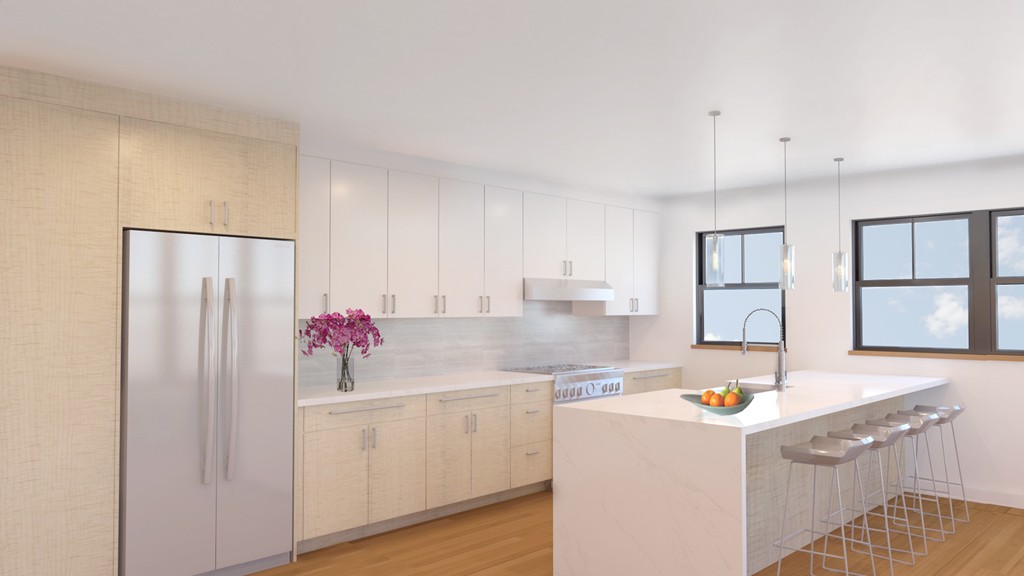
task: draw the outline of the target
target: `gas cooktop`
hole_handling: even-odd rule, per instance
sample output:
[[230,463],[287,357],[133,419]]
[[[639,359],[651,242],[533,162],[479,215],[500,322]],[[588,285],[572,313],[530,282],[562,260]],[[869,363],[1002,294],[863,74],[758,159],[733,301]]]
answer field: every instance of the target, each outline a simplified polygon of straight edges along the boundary
[[554,364],[550,365],[528,367],[507,369],[507,371],[546,374],[552,375],[559,374],[598,371],[614,369],[608,366],[602,366],[578,364]]

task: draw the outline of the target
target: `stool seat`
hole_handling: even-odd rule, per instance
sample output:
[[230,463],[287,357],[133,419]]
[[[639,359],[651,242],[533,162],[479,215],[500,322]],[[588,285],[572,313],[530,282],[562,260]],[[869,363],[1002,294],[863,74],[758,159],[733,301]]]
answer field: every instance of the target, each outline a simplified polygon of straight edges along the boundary
[[854,460],[873,443],[874,439],[869,436],[855,439],[837,438],[816,435],[808,442],[795,445],[781,447],[781,455],[785,459],[801,463],[822,466],[836,466]]
[[828,436],[836,438],[846,438],[851,439],[872,438],[873,442],[868,448],[876,450],[893,445],[909,431],[911,425],[904,423],[892,426],[870,425],[856,423],[849,430],[835,431],[829,431]]
[[941,406],[919,405],[915,405],[913,410],[918,413],[935,413],[939,415],[938,425],[946,424],[957,418],[961,414],[966,410],[960,405]]
[[866,424],[873,425],[891,426],[903,423],[909,424],[910,429],[906,433],[907,436],[915,436],[925,431],[938,422],[938,414],[923,415],[919,414],[895,414],[889,413],[883,419],[869,420]]

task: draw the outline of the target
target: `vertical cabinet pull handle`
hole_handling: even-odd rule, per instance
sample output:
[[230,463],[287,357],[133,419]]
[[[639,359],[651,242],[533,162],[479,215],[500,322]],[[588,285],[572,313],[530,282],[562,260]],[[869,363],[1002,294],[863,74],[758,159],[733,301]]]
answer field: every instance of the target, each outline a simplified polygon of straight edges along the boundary
[[328,293],[324,293],[323,296],[323,314],[327,314],[329,307],[328,297]]
[[205,411],[206,423],[203,447],[202,484],[209,484],[212,480],[213,462],[215,449],[214,440],[215,414],[214,410],[216,395],[214,383],[215,365],[214,353],[215,339],[213,333],[213,284],[212,277],[204,277],[202,283],[203,333],[203,357],[201,361],[202,376],[206,387],[205,404]]
[[568,269],[568,276],[573,276],[573,261],[569,260],[568,263],[569,268]]
[[396,295],[392,294],[391,297],[391,314],[395,314],[396,312]]
[[567,277],[568,273],[568,265],[566,260],[562,260],[563,266],[563,270],[562,275]]
[[434,297],[434,314],[438,314],[439,310],[438,302],[439,298],[439,296],[435,294]]
[[446,314],[446,295],[442,295],[441,297],[442,303],[442,307],[441,312],[442,314]]
[[372,427],[371,444],[371,448],[376,449],[377,447],[377,438],[376,427]]
[[465,429],[465,433],[469,434],[469,415],[465,415],[464,418]]
[[472,417],[473,421],[473,432],[476,433],[477,431],[477,415],[473,413]]
[[361,432],[362,432],[362,442],[361,446],[363,451],[366,451],[367,447],[367,429],[363,428]]
[[226,200],[223,204],[224,208],[224,224],[226,230],[229,226],[229,208],[228,203]]
[[486,306],[486,312],[489,313],[491,312],[491,297],[488,295],[486,298],[487,305]]
[[210,199],[209,204],[209,222],[211,230],[215,229],[214,228],[215,210],[214,205],[214,201]]
[[479,313],[483,313],[484,312],[484,308],[483,304],[484,298],[483,296],[479,296]]
[[238,328],[236,286],[235,278],[226,278],[226,287],[225,302],[228,318],[228,358],[227,367],[230,372],[229,377],[231,398],[227,456],[226,461],[226,480],[233,480],[238,430],[239,390],[238,359]]
[[382,294],[382,309],[381,313],[386,315],[387,311],[387,296],[386,294]]

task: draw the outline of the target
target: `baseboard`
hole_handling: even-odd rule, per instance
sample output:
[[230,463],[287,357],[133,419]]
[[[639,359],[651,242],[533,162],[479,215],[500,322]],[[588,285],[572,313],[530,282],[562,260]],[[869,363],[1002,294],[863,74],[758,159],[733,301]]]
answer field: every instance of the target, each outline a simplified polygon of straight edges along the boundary
[[314,538],[298,542],[297,551],[301,554],[344,542],[355,540],[470,510],[550,489],[551,481],[545,481],[513,489],[412,514]]

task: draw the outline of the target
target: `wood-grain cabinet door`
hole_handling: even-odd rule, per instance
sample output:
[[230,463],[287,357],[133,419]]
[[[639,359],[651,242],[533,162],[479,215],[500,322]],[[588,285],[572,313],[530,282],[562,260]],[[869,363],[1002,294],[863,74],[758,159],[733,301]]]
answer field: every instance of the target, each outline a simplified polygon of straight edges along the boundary
[[494,493],[509,489],[510,485],[510,429],[509,408],[504,406],[475,410],[472,416],[471,426],[472,434],[472,481],[471,498]]
[[426,444],[426,418],[416,418],[373,424],[370,429],[369,488],[369,522],[372,523],[425,510]]
[[368,478],[369,428],[365,426],[348,426],[341,428],[309,433],[305,435],[303,476],[304,480],[304,540],[367,524],[368,515]]
[[426,508],[432,508],[468,499],[472,493],[472,485],[471,481],[473,472],[471,423],[472,415],[468,410],[431,416],[427,417]]
[[119,153],[120,221],[126,227],[294,239],[295,235],[296,182],[296,151],[293,145],[231,135],[122,116]]

